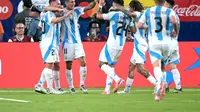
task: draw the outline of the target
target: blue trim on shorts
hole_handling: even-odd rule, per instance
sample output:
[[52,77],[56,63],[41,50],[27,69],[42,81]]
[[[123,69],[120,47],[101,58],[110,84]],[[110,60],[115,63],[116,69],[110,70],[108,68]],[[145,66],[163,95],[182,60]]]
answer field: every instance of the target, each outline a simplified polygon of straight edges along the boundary
[[109,65],[114,65],[118,62],[116,61],[117,62],[113,62],[111,58],[109,53],[107,44],[106,43],[105,50],[105,55]]
[[178,59],[172,62],[170,63],[173,64],[179,64],[180,63],[180,59]]
[[162,58],[164,57],[159,54],[150,50],[149,51],[150,55],[157,58],[157,59],[161,59],[159,60],[164,59]]

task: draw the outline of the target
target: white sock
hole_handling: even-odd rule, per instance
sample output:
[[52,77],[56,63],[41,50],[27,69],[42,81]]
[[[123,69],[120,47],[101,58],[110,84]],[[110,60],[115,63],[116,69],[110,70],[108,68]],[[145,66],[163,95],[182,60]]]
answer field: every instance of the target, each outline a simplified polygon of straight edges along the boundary
[[107,74],[106,81],[106,86],[105,90],[108,91],[110,91],[110,87],[111,89],[113,79],[109,76]]
[[127,76],[126,85],[126,86],[124,90],[128,92],[130,91],[132,84],[134,80],[135,79],[132,79],[128,77]]
[[82,84],[83,86],[86,78],[86,76],[87,68],[85,67],[80,67],[80,87]]
[[45,76],[45,70],[44,68],[41,74],[40,79],[38,83],[43,89],[44,82],[46,81]]
[[52,82],[53,84],[52,80],[52,76],[53,72],[52,69],[45,68],[44,71],[45,78],[47,83],[47,87],[50,91],[53,90],[53,89]]
[[113,79],[116,81],[114,82],[118,82],[120,79],[114,71],[109,65],[103,64],[101,67],[102,70],[109,76]]
[[159,94],[160,93],[160,89],[161,85],[160,86],[162,79],[163,74],[162,76],[162,74],[161,67],[155,67],[154,70],[154,74],[157,80],[157,84],[156,88],[157,86],[156,90],[156,94]]
[[156,82],[157,82],[155,78],[151,75],[146,79],[149,81],[149,82],[155,86],[156,86]]
[[166,81],[166,71],[165,71],[163,72],[162,73],[163,77],[163,81],[167,82]]
[[69,88],[71,88],[69,89],[74,88],[73,81],[73,77],[72,70],[66,70],[66,75],[68,82]]
[[176,89],[180,89],[181,88],[180,75],[180,74],[177,68],[172,70],[171,71],[173,75],[173,77],[176,87]]
[[57,89],[61,88],[60,85],[60,76],[59,71],[53,71],[53,77],[55,85],[56,90]]

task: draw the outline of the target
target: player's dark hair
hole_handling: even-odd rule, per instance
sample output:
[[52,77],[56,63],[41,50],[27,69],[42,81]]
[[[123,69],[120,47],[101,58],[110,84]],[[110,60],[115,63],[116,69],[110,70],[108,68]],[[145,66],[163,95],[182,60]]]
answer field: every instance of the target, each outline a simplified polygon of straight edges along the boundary
[[174,7],[175,3],[175,1],[173,0],[166,0],[166,2],[170,5],[172,6],[170,7]]
[[160,4],[164,4],[165,0],[156,0],[156,3]]
[[144,11],[144,8],[142,4],[137,0],[132,0],[129,4],[130,7],[134,9],[134,11],[137,11],[142,12],[143,9]]
[[69,2],[69,0],[65,0],[65,2]]
[[92,24],[98,24],[100,29],[101,29],[101,25],[98,21],[94,20],[90,22],[89,25],[89,29],[93,28],[92,27]]
[[113,0],[113,2],[118,4],[124,6],[124,0]]
[[56,0],[49,0],[49,4],[52,2],[58,1]]

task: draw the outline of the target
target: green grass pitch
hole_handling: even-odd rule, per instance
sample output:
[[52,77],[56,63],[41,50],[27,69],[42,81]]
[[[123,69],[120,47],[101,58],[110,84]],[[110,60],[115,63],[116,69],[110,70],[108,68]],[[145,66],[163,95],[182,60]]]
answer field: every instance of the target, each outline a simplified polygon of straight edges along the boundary
[[[188,88],[183,89],[183,93],[179,94],[176,94],[171,91],[166,95],[165,99],[159,102],[154,102],[154,97],[152,93],[154,89],[142,88],[132,88],[130,94],[122,95],[117,94],[103,95],[101,93],[103,89],[97,88],[99,89],[88,89],[90,94],[83,94],[79,91],[75,94],[53,95],[46,95],[37,93],[30,89],[0,89],[0,112],[200,112],[200,89],[196,88]],[[31,101],[27,103],[26,102],[12,101],[4,100],[9,99],[20,100]]]

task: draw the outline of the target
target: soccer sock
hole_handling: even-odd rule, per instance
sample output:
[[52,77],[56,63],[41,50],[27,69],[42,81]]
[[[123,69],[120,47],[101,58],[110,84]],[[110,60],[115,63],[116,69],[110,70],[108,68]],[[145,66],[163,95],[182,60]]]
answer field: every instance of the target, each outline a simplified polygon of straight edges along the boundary
[[53,83],[52,80],[52,75],[53,73],[52,69],[46,68],[45,67],[44,72],[45,78],[47,83],[47,87],[50,91],[54,89],[53,88],[52,83]]
[[85,84],[83,83],[85,82],[87,69],[86,66],[84,67],[80,67],[80,86]]
[[110,87],[111,89],[113,79],[109,76],[107,74],[106,81],[106,86],[105,90],[108,91],[110,91]]
[[156,86],[156,80],[150,73],[150,76],[146,79],[155,86]]
[[60,78],[59,71],[53,71],[53,77],[56,89],[62,88],[60,86]]
[[72,70],[66,70],[66,75],[68,82],[68,84],[70,89],[73,88],[74,88],[73,81],[73,75],[72,77],[73,73],[72,75]]
[[163,76],[163,81],[166,82],[166,71],[162,72]]
[[45,70],[44,68],[41,74],[40,79],[38,83],[41,87],[42,89],[43,87],[43,85],[46,80],[45,77]]
[[102,70],[109,76],[113,79],[116,81],[114,82],[118,82],[120,79],[114,71],[109,65],[103,64],[101,67]]
[[127,76],[126,85],[126,86],[124,90],[127,92],[129,92],[131,88],[132,84],[134,80],[135,79],[132,79],[128,77]]
[[162,72],[160,67],[155,67],[154,70],[154,74],[157,80],[156,93],[157,94],[161,93],[160,92],[160,88],[161,86],[160,83],[161,85],[162,76]]
[[173,75],[173,77],[176,87],[176,89],[180,89],[181,88],[180,75],[179,70],[177,68],[172,70],[171,71]]

